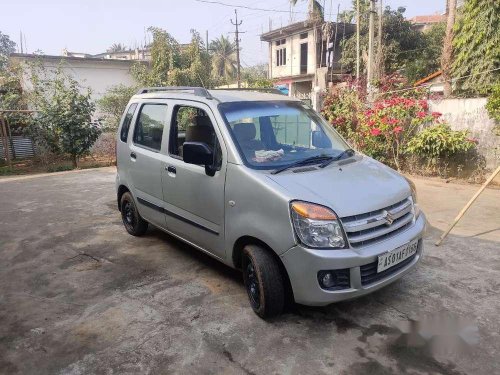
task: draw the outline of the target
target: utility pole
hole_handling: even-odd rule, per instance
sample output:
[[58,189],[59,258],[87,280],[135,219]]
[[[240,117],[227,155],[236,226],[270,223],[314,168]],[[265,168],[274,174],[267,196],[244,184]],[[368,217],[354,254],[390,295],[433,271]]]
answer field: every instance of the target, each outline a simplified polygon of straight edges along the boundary
[[238,28],[242,23],[242,21],[238,22],[238,18],[237,11],[235,8],[235,23],[231,18],[231,22],[235,27],[235,39],[236,47],[237,67],[237,84],[238,88],[241,88],[241,80],[240,65],[240,61],[239,34],[244,32],[240,32]]
[[206,30],[206,51],[208,55],[209,52],[209,43],[208,30]]
[[22,31],[20,31],[20,52],[23,53],[24,53],[23,48],[23,38]]
[[369,28],[369,32],[368,55],[367,80],[367,89],[368,95],[370,102],[372,99],[372,90],[371,83],[373,79],[374,66],[374,53],[373,49],[374,41],[374,26],[375,4],[375,0],[370,0]]
[[359,82],[360,74],[360,0],[357,0],[356,7],[356,78]]
[[377,37],[378,41],[377,49],[376,66],[376,71],[375,78],[380,79],[383,77],[384,73],[383,50],[383,39],[382,35],[383,25],[383,0],[379,0],[379,12],[378,33]]

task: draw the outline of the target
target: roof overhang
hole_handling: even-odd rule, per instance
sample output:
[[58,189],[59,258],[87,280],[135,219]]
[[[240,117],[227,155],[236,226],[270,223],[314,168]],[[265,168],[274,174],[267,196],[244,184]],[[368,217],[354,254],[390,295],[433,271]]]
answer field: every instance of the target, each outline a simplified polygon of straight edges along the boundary
[[271,41],[279,38],[283,36],[288,36],[288,35],[306,31],[310,30],[320,25],[324,22],[312,21],[307,20],[305,21],[299,22],[274,30],[268,32],[261,35],[260,38],[261,41]]

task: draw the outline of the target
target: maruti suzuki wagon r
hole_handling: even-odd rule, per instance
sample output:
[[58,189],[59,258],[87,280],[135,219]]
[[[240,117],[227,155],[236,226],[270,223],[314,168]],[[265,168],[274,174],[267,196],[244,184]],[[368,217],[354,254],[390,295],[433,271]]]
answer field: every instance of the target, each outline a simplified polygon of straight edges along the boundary
[[264,318],[281,314],[287,299],[306,305],[324,305],[364,295],[388,285],[412,270],[422,258],[425,217],[418,207],[414,185],[394,170],[350,148],[347,142],[309,106],[296,99],[274,93],[245,90],[210,90],[187,87],[144,88],[129,101],[118,130],[116,187],[118,204],[126,231],[135,236],[144,235],[149,224],[157,227],[230,266],[241,270],[250,305],[257,314]]

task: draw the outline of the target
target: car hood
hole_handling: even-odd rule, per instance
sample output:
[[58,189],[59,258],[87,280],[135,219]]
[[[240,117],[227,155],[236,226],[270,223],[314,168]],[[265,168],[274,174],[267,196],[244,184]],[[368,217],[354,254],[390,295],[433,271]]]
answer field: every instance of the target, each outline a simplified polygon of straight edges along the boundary
[[290,195],[291,199],[303,200],[324,205],[332,208],[339,217],[344,217],[368,212],[380,209],[400,201],[411,195],[411,191],[408,182],[397,172],[381,163],[363,155],[358,154],[353,157],[331,165],[325,168],[311,171],[298,172],[299,169],[282,172],[276,175],[269,174],[268,177],[285,189]]

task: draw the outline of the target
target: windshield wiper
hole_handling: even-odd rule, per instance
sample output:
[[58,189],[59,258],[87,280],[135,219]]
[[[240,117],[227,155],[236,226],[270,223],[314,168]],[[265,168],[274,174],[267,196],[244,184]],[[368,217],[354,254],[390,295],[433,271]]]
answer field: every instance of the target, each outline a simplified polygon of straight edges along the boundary
[[318,155],[310,157],[307,158],[296,162],[294,162],[288,165],[277,169],[270,173],[273,174],[277,174],[288,169],[293,168],[299,166],[310,164],[317,162],[322,162],[333,161],[334,157],[324,154],[320,155]]
[[319,166],[320,168],[324,168],[333,162],[341,159],[346,155],[350,157],[350,156],[354,155],[355,151],[354,150],[349,148],[345,150],[335,157],[330,158],[332,159],[327,160],[320,165]]

